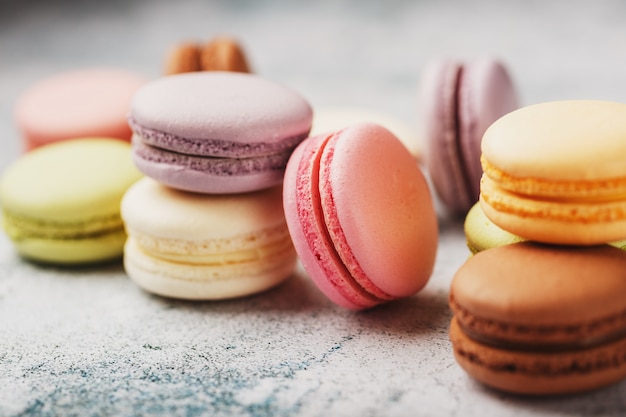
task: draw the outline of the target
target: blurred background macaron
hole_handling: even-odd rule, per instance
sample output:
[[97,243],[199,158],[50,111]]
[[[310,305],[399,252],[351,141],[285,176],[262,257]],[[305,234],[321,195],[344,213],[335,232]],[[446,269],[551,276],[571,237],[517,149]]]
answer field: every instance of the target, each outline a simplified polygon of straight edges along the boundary
[[495,120],[518,107],[518,97],[511,77],[506,67],[500,60],[493,58],[480,58],[465,62],[449,58],[439,58],[430,62],[425,69],[420,80],[419,100],[421,121],[426,148],[425,162],[437,195],[451,214],[455,216],[464,216],[474,203],[478,201],[482,171],[480,162],[482,134]]
[[169,75],[188,72],[203,71],[228,71],[249,73],[251,72],[246,55],[240,43],[234,38],[227,36],[219,36],[212,39],[206,44],[198,42],[181,42],[176,44],[169,48],[166,55],[164,67],[164,74]]
[[148,79],[142,75],[125,69],[104,67],[100,68],[95,67],[71,70],[55,74],[38,81],[21,94],[15,105],[14,117],[26,150],[63,140],[90,137],[104,137],[130,141],[132,133],[127,121],[132,96]]
[[125,191],[142,176],[132,163],[129,143],[109,138],[85,138],[64,141],[40,147],[21,156],[8,167],[0,179],[0,203],[2,210],[2,226],[18,253],[28,259],[45,263],[68,265],[94,263],[121,257],[126,238],[120,213],[120,203]]
[[423,144],[417,127],[397,116],[379,109],[360,106],[335,105],[333,106],[318,106],[314,108],[313,121],[310,136],[336,131],[360,123],[374,123],[383,126],[395,135],[409,151],[416,161],[421,162],[423,154]]

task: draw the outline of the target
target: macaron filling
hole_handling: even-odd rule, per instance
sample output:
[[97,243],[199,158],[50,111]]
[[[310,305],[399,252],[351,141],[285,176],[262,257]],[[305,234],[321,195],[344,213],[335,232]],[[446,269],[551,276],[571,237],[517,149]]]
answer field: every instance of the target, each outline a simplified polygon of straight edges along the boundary
[[227,177],[235,175],[257,174],[261,172],[284,170],[292,150],[285,150],[281,153],[244,158],[216,157],[202,156],[179,153],[148,145],[141,140],[138,136],[134,135],[132,140],[133,148],[133,158],[137,164],[144,172],[149,170],[141,164],[141,160],[172,166],[184,167],[202,173],[210,173],[214,175]]
[[[455,347],[454,354],[475,365],[499,373],[513,375],[518,374],[545,377],[576,375],[583,377],[592,373],[618,368],[626,364],[626,338],[616,340],[612,342],[585,350],[566,352],[550,352],[507,350],[503,350],[487,345],[468,337],[461,328],[457,319],[453,317],[450,328],[450,337]],[[535,394],[544,392],[534,392],[532,385],[525,388]],[[553,388],[558,392],[561,388],[557,385]],[[616,380],[622,379],[620,375]]]
[[550,200],[576,201],[584,197],[584,202],[600,202],[614,200],[623,200],[626,196],[626,177],[617,178],[591,179],[586,180],[546,179],[535,177],[517,177],[507,173],[490,163],[485,157],[481,155],[481,165],[486,176],[503,189],[512,193]]
[[[626,199],[621,195],[617,195],[612,198],[587,198],[581,197],[549,198],[511,192],[501,187],[500,184],[485,175],[481,181],[481,200],[500,212],[512,214],[525,218],[540,218],[557,220],[563,222],[580,223],[607,223],[626,220]],[[622,238],[619,234],[615,239]],[[599,187],[603,186],[598,182]]]
[[[124,265],[132,279],[141,281],[143,287],[151,288],[150,283],[144,281],[144,274],[148,273],[157,277],[163,277],[170,281],[203,284],[211,284],[238,285],[236,281],[240,279],[255,282],[254,286],[248,288],[244,293],[253,293],[273,286],[287,278],[292,272],[296,262],[296,255],[293,249],[284,251],[279,254],[258,261],[204,264],[200,263],[189,264],[151,256],[140,247],[132,236],[127,239],[125,247]],[[235,294],[221,295],[216,293],[211,296],[199,297],[208,299],[225,297],[229,298],[244,294]],[[199,298],[190,294],[182,295],[173,293],[161,295],[186,298]],[[270,280],[260,279],[265,275],[271,276]],[[161,292],[151,289],[157,293]]]
[[513,350],[551,352],[585,349],[613,342],[626,337],[626,310],[619,313],[593,319],[586,322],[565,324],[540,324],[506,323],[501,321],[477,316],[460,306],[451,294],[449,303],[454,313],[458,326],[472,339],[483,344],[498,348],[504,348]]
[[149,255],[162,259],[174,262],[181,262],[206,265],[223,265],[240,263],[255,262],[293,252],[293,246],[285,224],[264,230],[257,233],[233,237],[226,239],[217,239],[194,241],[163,237],[154,237],[128,226],[128,234],[133,237],[139,247]]
[[81,221],[64,221],[40,220],[11,213],[12,212],[3,209],[3,225],[6,232],[9,237],[14,240],[18,240],[30,238],[55,239],[55,240],[70,239],[74,240],[84,238],[90,238],[111,233],[116,233],[123,230],[123,226],[121,218],[119,214],[95,217]]
[[308,131],[276,141],[266,142],[237,142],[214,138],[189,138],[145,127],[138,123],[134,118],[130,117],[129,122],[135,135],[144,143],[153,147],[181,154],[208,157],[235,158],[248,158],[252,156],[289,155],[298,144],[307,137]]

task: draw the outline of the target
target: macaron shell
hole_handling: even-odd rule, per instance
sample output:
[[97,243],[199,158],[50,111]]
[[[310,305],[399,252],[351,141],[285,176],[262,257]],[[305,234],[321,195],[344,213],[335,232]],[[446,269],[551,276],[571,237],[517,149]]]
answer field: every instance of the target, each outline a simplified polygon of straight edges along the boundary
[[483,58],[466,63],[462,68],[458,84],[458,128],[460,156],[463,164],[471,199],[477,202],[480,190],[480,180],[483,171],[480,161],[482,136],[489,126],[501,116],[514,110],[518,107],[518,100],[513,83],[506,69],[498,60],[490,58]]
[[283,199],[285,214],[290,234],[299,257],[304,268],[317,287],[335,304],[354,310],[372,307],[382,301],[366,293],[353,279],[336,252],[328,236],[322,211],[319,187],[320,158],[324,146],[332,135],[319,135],[306,140],[296,148],[287,165],[284,184]]
[[133,99],[131,116],[139,125],[186,139],[218,139],[241,143],[279,142],[287,138],[305,135],[309,132],[312,116],[312,110],[306,101],[293,91],[276,83],[251,74],[216,71],[178,74],[162,77],[146,85],[136,93]]
[[53,75],[33,85],[19,97],[15,110],[15,120],[24,138],[28,150],[51,142],[82,137],[109,137],[130,141],[131,131],[126,120],[130,107],[132,95],[148,80],[144,77],[129,71],[112,68],[87,68]]
[[468,259],[459,269],[452,280],[450,295],[451,305],[462,325],[485,338],[506,342],[539,345],[554,344],[564,346],[590,343],[626,331],[626,300],[623,295],[626,291],[626,252],[609,245],[589,247],[575,247],[544,245],[528,242],[523,242],[499,247],[481,252]]
[[284,168],[289,157],[290,151],[275,155],[246,158],[222,158],[200,157],[171,152],[143,144],[140,139],[134,137],[132,157],[135,164],[142,173],[164,184],[177,189],[201,193],[220,194],[228,194],[248,192],[271,187],[280,184],[283,180]]
[[119,207],[121,199],[127,188],[140,178],[141,174],[132,163],[129,143],[106,138],[86,138],[60,142],[39,148],[24,155],[7,168],[0,182],[0,198],[4,210],[43,222],[88,222],[98,217],[119,216]]
[[267,290],[281,283],[291,276],[296,266],[296,255],[292,248],[276,257],[255,262],[215,265],[204,265],[193,263],[172,262],[148,255],[140,249],[133,238],[129,237],[124,250],[124,265],[128,274],[135,283],[144,290],[161,296],[191,300],[219,300],[246,296]]
[[367,281],[384,293],[396,297],[405,297],[416,293],[427,283],[433,268],[437,245],[437,221],[427,184],[417,164],[398,139],[386,129],[374,124],[360,124],[341,131],[331,138],[325,148],[321,162],[320,179],[320,190],[325,221],[335,248],[354,277],[360,282]]
[[491,165],[516,178],[579,182],[599,180],[622,179],[626,178],[626,167],[623,156],[626,152],[626,104],[602,101],[586,100],[571,100],[535,104],[517,110],[506,115],[489,127],[484,136],[482,150],[484,157]]
[[77,265],[107,261],[121,258],[127,237],[123,229],[119,229],[107,233],[89,237],[78,237],[74,239],[57,239],[30,237],[13,241],[14,246],[20,255],[31,260],[43,263],[69,265]]
[[596,389],[620,381],[626,377],[626,338],[621,338],[614,342],[591,349],[562,352],[545,353],[526,351],[509,351],[488,346],[477,342],[467,336],[458,324],[457,320],[453,318],[449,332],[456,360],[467,373],[483,383],[499,390],[520,394],[535,395],[548,395],[576,393]]
[[273,229],[280,226],[285,226],[285,219],[282,207],[282,187],[275,187],[267,190],[237,195],[209,195],[179,191],[162,185],[150,178],[144,178],[132,186],[125,195],[121,204],[122,215],[126,224],[137,232],[156,237],[194,241],[225,239],[241,236],[246,236],[253,232]]

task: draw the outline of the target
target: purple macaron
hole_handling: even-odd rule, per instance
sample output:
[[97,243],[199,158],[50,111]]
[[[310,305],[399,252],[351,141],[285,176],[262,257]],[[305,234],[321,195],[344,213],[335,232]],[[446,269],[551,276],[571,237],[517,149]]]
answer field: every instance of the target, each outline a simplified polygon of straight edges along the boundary
[[512,80],[505,67],[500,61],[490,58],[479,59],[466,63],[462,63],[456,60],[443,58],[431,62],[425,69],[421,82],[420,99],[427,146],[426,161],[430,177],[439,198],[453,215],[464,215],[479,198],[479,189],[482,170],[480,163],[480,145],[484,132],[495,120],[518,107],[518,100]]
[[141,172],[161,183],[177,189],[202,193],[222,194],[246,192],[267,188],[281,183],[287,162],[294,148],[308,136],[312,120],[312,109],[306,100],[290,89],[252,74],[214,71],[178,74],[160,78],[147,84],[138,91],[133,98],[129,122],[133,132],[133,160]]

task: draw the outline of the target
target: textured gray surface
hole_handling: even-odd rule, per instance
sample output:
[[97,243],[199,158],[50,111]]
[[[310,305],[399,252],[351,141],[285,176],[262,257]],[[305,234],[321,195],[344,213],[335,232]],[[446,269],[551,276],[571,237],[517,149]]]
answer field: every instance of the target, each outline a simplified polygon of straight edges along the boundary
[[[460,223],[447,220],[442,212],[440,244],[435,272],[426,289],[416,296],[361,313],[350,312],[329,304],[301,272],[281,287],[248,299],[211,303],[187,303],[150,296],[132,285],[119,264],[82,269],[45,268],[18,259],[4,235],[0,234],[0,416],[33,415],[64,415],[421,416],[523,416],[626,415],[626,383],[588,394],[546,399],[532,399],[496,393],[470,380],[454,362],[447,337],[448,321],[447,292],[451,277],[467,256]],[[55,71],[89,65],[116,65],[158,76],[166,46],[184,39],[206,40],[220,33],[235,34],[244,45],[255,72],[284,83],[301,92],[314,105],[362,105],[385,111],[416,125],[416,90],[421,69],[429,59],[442,54],[466,58],[486,54],[501,56],[510,67],[525,103],[564,98],[593,98],[626,101],[626,4],[617,1],[493,2],[390,1],[256,2],[153,1],[119,2],[0,2],[0,169],[19,154],[19,139],[11,118],[12,107],[19,92],[38,79]]]

